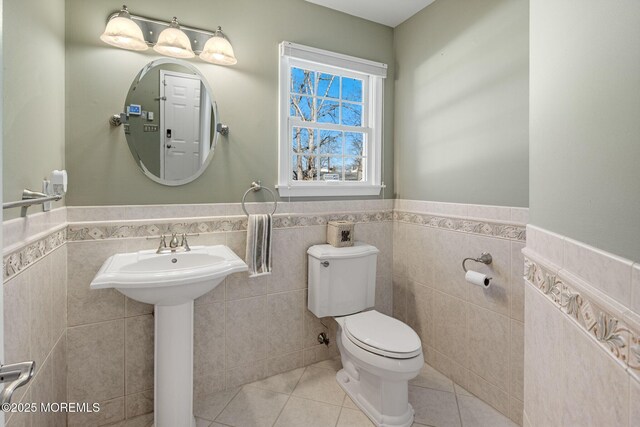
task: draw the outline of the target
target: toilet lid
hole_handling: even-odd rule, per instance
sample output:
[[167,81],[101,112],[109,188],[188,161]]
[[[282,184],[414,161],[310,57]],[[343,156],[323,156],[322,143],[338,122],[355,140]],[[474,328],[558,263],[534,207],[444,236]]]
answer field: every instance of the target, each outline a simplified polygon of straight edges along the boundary
[[353,343],[366,350],[388,357],[404,359],[416,356],[422,352],[420,338],[412,328],[398,320],[372,310],[344,317],[344,329],[347,336]]

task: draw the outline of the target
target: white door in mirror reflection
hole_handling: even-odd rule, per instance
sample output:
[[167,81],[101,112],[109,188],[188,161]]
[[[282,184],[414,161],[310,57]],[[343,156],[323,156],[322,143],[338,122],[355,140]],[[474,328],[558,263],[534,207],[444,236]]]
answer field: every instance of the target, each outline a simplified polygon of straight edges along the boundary
[[203,161],[209,155],[210,126],[211,116],[207,107],[210,103],[207,93],[203,88],[199,77],[190,74],[161,70],[160,87],[160,93],[163,100],[160,122],[162,126],[160,137],[161,150],[165,152],[161,159],[161,177],[166,180],[180,180],[193,175],[199,171]]

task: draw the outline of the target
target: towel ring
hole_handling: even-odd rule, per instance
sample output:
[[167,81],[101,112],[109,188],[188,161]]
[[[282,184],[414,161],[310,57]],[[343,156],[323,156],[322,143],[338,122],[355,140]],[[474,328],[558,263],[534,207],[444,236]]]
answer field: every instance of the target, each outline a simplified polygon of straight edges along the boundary
[[261,185],[261,181],[254,182],[253,181],[251,186],[244,194],[242,198],[242,209],[247,216],[250,216],[246,209],[245,204],[245,200],[248,194],[253,191],[254,192],[264,189],[268,191],[271,195],[273,199],[274,204],[274,208],[271,215],[275,214],[277,207],[277,199],[273,191],[270,189]]

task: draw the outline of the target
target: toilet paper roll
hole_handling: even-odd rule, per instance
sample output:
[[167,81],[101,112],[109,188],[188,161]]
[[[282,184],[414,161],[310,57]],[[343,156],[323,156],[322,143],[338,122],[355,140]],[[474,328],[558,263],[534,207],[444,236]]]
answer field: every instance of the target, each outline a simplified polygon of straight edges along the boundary
[[465,275],[465,280],[470,283],[480,286],[484,288],[488,288],[490,286],[490,282],[491,278],[489,278],[484,274],[474,271],[468,270]]

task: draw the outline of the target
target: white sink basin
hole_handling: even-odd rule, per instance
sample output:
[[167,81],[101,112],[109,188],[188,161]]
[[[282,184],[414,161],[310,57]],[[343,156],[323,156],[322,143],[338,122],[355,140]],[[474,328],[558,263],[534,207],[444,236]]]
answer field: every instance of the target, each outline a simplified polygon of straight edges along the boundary
[[193,411],[193,339],[194,300],[215,288],[230,274],[248,270],[247,265],[225,245],[193,247],[187,252],[156,254],[154,250],[117,254],[107,259],[90,285],[91,289],[101,289],[114,288],[132,299],[154,305],[155,334],[154,339],[154,427],[196,427]]
[[153,250],[116,254],[107,259],[91,283],[91,289],[115,288],[125,295],[138,301],[156,305],[179,305],[193,300],[215,288],[229,274],[247,270],[247,265],[225,245],[192,247],[190,252],[182,252],[158,254]]

